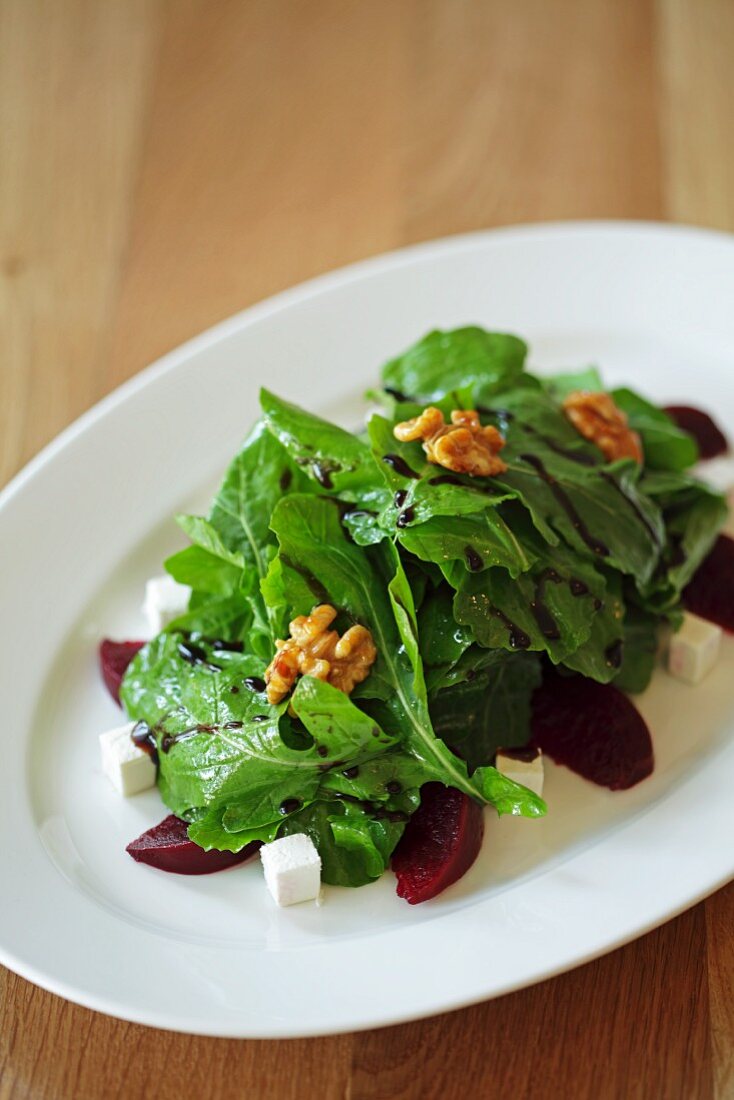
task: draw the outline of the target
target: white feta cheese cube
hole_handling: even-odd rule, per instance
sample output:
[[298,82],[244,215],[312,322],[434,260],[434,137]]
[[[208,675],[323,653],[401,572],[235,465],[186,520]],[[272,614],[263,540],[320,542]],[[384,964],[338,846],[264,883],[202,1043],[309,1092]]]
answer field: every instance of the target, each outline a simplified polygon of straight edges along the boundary
[[191,591],[189,587],[178,583],[169,574],[150,578],[146,584],[144,601],[142,609],[147,620],[151,631],[154,635],[159,633],[166,628],[170,622],[187,611]]
[[699,462],[690,472],[696,477],[718,491],[726,492],[734,486],[734,458],[730,455],[725,455]]
[[261,847],[260,852],[267,887],[278,906],[286,906],[318,898],[320,889],[321,861],[319,854],[310,837],[305,834],[292,834],[278,839]]
[[542,753],[540,749],[532,748],[521,748],[519,749],[499,749],[496,755],[495,766],[500,773],[516,782],[525,786],[539,796],[543,795],[544,769]]
[[696,684],[700,682],[715,664],[719,654],[722,632],[721,628],[693,614],[685,612],[680,630],[671,637],[668,658],[668,669],[671,675],[687,683]]
[[156,781],[156,767],[149,754],[133,743],[131,735],[136,723],[131,722],[101,734],[99,738],[102,768],[105,774],[117,791],[126,797],[139,793],[154,786]]

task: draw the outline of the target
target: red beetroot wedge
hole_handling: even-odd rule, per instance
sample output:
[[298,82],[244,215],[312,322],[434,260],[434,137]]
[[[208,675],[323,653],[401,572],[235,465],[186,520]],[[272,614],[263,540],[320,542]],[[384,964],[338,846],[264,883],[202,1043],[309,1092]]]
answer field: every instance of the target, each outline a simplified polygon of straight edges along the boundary
[[683,601],[687,609],[697,615],[715,623],[730,632],[734,632],[734,539],[721,535],[717,540],[709,554],[694,575],[683,594]]
[[628,789],[651,774],[654,766],[653,748],[647,725],[628,697],[611,684],[601,684],[580,676],[565,677],[549,671],[533,696],[532,741],[557,763],[565,765],[586,779],[613,790]]
[[475,861],[481,846],[484,828],[483,808],[464,793],[437,783],[429,783],[422,788],[420,806],[408,823],[404,833],[393,854],[391,864],[397,878],[397,894],[413,905],[435,897],[462,877]]
[[105,638],[99,645],[99,660],[101,672],[104,682],[113,699],[120,705],[120,689],[123,677],[131,661],[145,643],[141,641],[128,641],[116,642]]
[[677,426],[694,437],[698,446],[700,458],[706,460],[725,454],[728,450],[728,442],[724,434],[710,415],[702,410],[694,407],[686,406],[668,406],[663,410],[673,419]]
[[189,875],[207,874],[222,870],[247,860],[257,852],[261,845],[260,841],[254,841],[237,853],[213,850],[206,851],[191,841],[188,837],[186,822],[173,815],[169,815],[157,825],[148,830],[127,846],[126,851],[137,861],[167,872]]

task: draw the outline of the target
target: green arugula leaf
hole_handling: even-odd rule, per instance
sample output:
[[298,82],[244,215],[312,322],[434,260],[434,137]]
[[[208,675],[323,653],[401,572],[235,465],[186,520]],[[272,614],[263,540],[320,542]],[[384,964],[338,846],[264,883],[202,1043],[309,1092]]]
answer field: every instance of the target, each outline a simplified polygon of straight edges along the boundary
[[592,366],[583,369],[570,372],[556,373],[541,378],[543,387],[555,401],[561,402],[572,393],[577,391],[598,392],[605,390],[597,367]]
[[540,661],[536,655],[493,650],[484,652],[486,662],[483,668],[473,676],[437,693],[430,702],[430,710],[436,732],[452,749],[466,761],[471,772],[492,762],[497,749],[524,746],[530,738],[531,697],[541,680]]
[[290,455],[299,468],[313,480],[322,492],[332,493],[348,501],[359,500],[363,507],[368,507],[374,499],[380,508],[386,504],[386,495],[368,445],[356,435],[277,397],[264,388],[260,396],[265,425],[271,434]]
[[657,661],[659,617],[633,606],[628,606],[624,623],[623,659],[620,671],[615,680],[615,686],[628,693],[641,693],[648,687]]
[[488,332],[478,327],[471,326],[448,331],[433,331],[398,357],[387,363],[382,370],[383,387],[421,402],[435,401],[455,389],[480,380],[485,391],[506,386],[522,373],[527,351],[527,345],[516,336]]
[[253,677],[261,677],[264,665],[255,658],[215,648],[203,640],[185,641],[179,636],[164,633],[137,654],[124,679],[121,698],[130,718],[146,722],[154,732],[159,752],[159,786],[165,802],[179,816],[190,818],[192,810],[207,809],[196,837],[218,825],[227,832],[247,834],[248,840],[260,829],[283,821],[283,804],[296,799],[300,805],[314,800],[326,770],[365,761],[396,744],[343,693],[328,684],[305,677],[300,680],[289,703],[310,734],[308,748],[290,749],[279,734],[279,722],[288,703],[271,708],[263,696],[247,688]]
[[167,572],[178,582],[188,586],[200,593],[221,596],[231,595],[238,590],[243,572],[242,566],[236,566],[198,546],[189,546],[166,559],[164,566]]
[[682,471],[691,466],[698,460],[698,448],[694,438],[678,427],[670,417],[662,410],[627,388],[619,388],[610,392],[617,406],[628,416],[630,427],[641,435],[646,469]]
[[303,604],[302,576],[313,577],[330,595],[330,602],[350,619],[370,629],[379,655],[366,682],[360,686],[359,696],[381,699],[401,730],[404,748],[422,762],[435,779],[458,788],[483,801],[495,801],[492,792],[496,791],[505,811],[533,816],[544,812],[544,804],[516,784],[512,789],[496,782],[494,776],[477,773],[470,781],[465,766],[434,734],[429,715],[412,593],[395,547],[387,542],[368,550],[349,543],[340,522],[338,509],[327,499],[295,494],[281,501],[272,516],[272,527],[279,539],[284,592],[291,593],[293,614],[305,614],[312,608]]
[[728,515],[728,507],[724,496],[688,475],[671,471],[650,471],[645,473],[640,487],[661,507],[666,527],[667,538],[661,561],[652,577],[640,589],[640,603],[643,608],[659,615],[668,613],[678,605],[682,592],[711,549]]

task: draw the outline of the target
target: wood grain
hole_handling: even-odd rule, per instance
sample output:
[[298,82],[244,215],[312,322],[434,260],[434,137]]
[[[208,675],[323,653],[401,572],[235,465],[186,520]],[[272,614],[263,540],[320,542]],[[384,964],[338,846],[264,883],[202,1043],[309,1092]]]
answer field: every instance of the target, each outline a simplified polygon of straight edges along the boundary
[[[670,218],[734,229],[734,7],[729,0],[494,0],[169,0],[0,0],[0,483],[75,416],[163,351],[237,309],[315,273],[414,240],[503,223],[584,216]],[[117,1022],[61,1001],[3,970],[0,974],[0,1100],[122,1097],[403,1098],[431,1096],[655,1098],[734,1098],[734,885],[664,927],[592,964],[529,990],[447,1016],[363,1035],[277,1043],[192,1039]]]

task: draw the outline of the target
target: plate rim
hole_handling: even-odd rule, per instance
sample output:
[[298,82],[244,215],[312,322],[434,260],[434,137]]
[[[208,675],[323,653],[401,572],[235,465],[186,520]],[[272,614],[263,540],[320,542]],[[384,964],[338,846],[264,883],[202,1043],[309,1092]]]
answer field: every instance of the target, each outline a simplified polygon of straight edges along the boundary
[[[729,248],[734,244],[734,235],[718,230],[662,222],[625,220],[576,220],[532,223],[469,232],[426,241],[345,265],[275,294],[220,321],[170,351],[107,394],[46,444],[0,491],[0,512],[74,440],[109,412],[182,363],[251,324],[322,293],[406,265],[420,258],[430,260],[446,254],[474,251],[499,238],[518,240],[604,232],[616,236],[630,232],[718,242]],[[21,976],[65,999],[128,1021],[184,1033],[231,1037],[274,1038],[336,1034],[392,1025],[471,1005],[541,982],[588,962],[637,938],[701,901],[731,879],[734,869],[671,908],[666,908],[629,932],[583,954],[536,972],[531,981],[521,976],[488,993],[471,996],[440,996],[440,1005],[430,1003],[423,1012],[405,1011],[357,1022],[351,1019],[342,1026],[289,1027],[281,1031],[268,1027],[261,1032],[223,1027],[221,1021],[210,1028],[173,1021],[159,1012],[149,1013],[127,1012],[112,998],[91,995],[48,977],[13,954],[0,942],[0,961]],[[620,832],[634,824],[634,817],[614,831]],[[541,882],[552,869],[535,877]],[[644,813],[656,808],[654,802]]]

